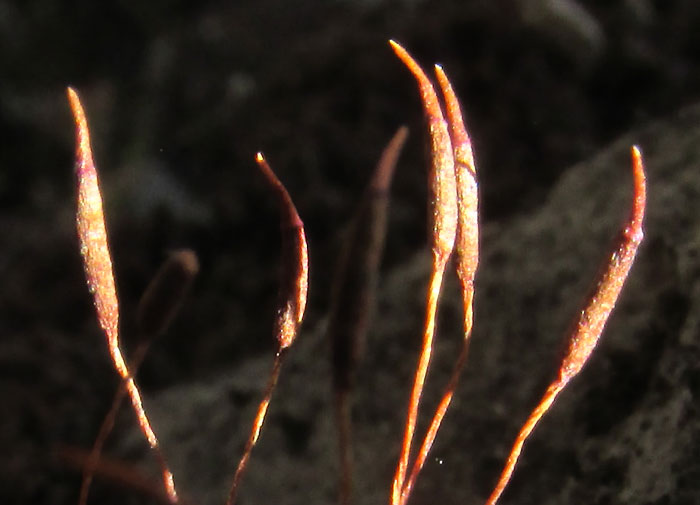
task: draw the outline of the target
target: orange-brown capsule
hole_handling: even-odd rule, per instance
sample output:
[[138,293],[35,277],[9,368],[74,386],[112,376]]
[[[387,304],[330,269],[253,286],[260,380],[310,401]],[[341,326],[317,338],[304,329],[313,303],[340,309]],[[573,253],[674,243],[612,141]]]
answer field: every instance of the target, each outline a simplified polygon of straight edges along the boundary
[[472,322],[472,307],[474,291],[474,280],[478,264],[479,253],[478,249],[479,235],[478,212],[478,188],[475,165],[471,141],[463,121],[462,114],[459,102],[447,77],[441,66],[436,65],[435,70],[444,98],[454,155],[458,206],[458,219],[457,236],[455,246],[455,257],[457,273],[462,285],[465,310],[464,337],[468,338],[471,332]]
[[569,338],[568,348],[560,369],[560,381],[567,381],[579,372],[591,354],[615,305],[635,258],[637,250],[643,238],[642,225],[645,211],[646,193],[646,182],[641,154],[637,146],[633,146],[631,150],[634,184],[634,197],[630,215],[617,240],[613,251],[588,299],[587,305],[582,311]]
[[308,288],[308,257],[307,246],[303,223],[286,189],[274,173],[261,153],[257,153],[256,161],[266,179],[275,192],[280,206],[280,223],[282,234],[282,263],[277,314],[274,331],[281,350],[288,348],[293,342],[298,328],[303,318],[306,304]]
[[431,144],[431,167],[429,175],[430,206],[432,245],[435,254],[447,259],[450,255],[454,246],[457,228],[457,198],[453,151],[447,124],[433,86],[419,65],[405,49],[394,41],[390,39],[390,44],[397,55],[413,74],[418,83],[427,120]]
[[118,337],[119,309],[105,224],[101,193],[92,154],[89,131],[85,114],[77,94],[71,87],[67,91],[76,126],[77,139],[75,169],[78,181],[78,208],[76,218],[80,248],[89,289],[93,297],[99,323],[107,337],[112,355],[120,375],[127,376],[126,366],[121,356],[117,351],[119,343]]

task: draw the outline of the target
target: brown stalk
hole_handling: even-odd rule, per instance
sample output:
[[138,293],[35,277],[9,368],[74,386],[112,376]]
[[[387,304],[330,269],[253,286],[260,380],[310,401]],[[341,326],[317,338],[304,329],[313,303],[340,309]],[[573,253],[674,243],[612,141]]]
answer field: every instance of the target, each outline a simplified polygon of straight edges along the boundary
[[261,402],[258,408],[249,437],[236,470],[226,504],[231,505],[235,503],[240,483],[245,473],[250,456],[260,434],[271,398],[278,379],[283,361],[287,351],[295,339],[298,328],[303,318],[307,298],[308,284],[308,258],[307,247],[303,224],[287,191],[271,169],[261,152],[256,157],[256,161],[263,174],[275,193],[280,206],[282,239],[282,266],[277,314],[274,327],[274,332],[278,345],[271,373]]
[[338,428],[340,469],[339,504],[346,505],[350,504],[352,491],[352,430],[350,398],[354,384],[354,372],[364,350],[368,326],[374,304],[378,271],[386,233],[386,219],[389,201],[389,188],[397,161],[408,134],[407,127],[400,127],[383,152],[349,231],[337,270],[337,276],[333,283],[334,289],[327,333],[332,346],[332,362],[335,412]]
[[[94,465],[93,473],[107,481],[122,488],[131,489],[139,493],[152,498],[157,503],[164,505],[170,505],[172,501],[166,492],[161,489],[158,482],[144,476],[140,470],[134,468],[133,464],[101,456],[95,464],[91,463],[92,456],[91,452],[80,448],[68,446],[62,446],[55,450],[54,456],[64,464],[79,469],[84,469],[89,465]],[[189,505],[186,500],[180,498],[179,505]]]
[[[136,375],[154,338],[165,332],[179,309],[199,269],[198,261],[194,252],[190,250],[180,250],[172,253],[156,274],[147,287],[139,303],[139,315],[138,319],[141,332],[140,338],[129,364],[129,369]],[[112,404],[101,425],[91,451],[84,466],[78,505],[86,505],[92,479],[100,460],[103,447],[113,428],[117,413],[127,392],[126,388],[122,382],[115,393]]]
[[635,258],[637,250],[643,238],[642,227],[646,202],[646,184],[641,152],[634,145],[631,150],[634,181],[634,195],[630,215],[615,242],[611,256],[606,261],[595,286],[589,296],[568,338],[568,348],[560,366],[557,378],[550,384],[543,397],[522,427],[517,436],[500,477],[486,504],[495,505],[510,479],[524,444],[538,422],[551,406],[558,395],[581,370],[597,344],[609,316],[615,305]]
[[159,447],[158,440],[144,411],[140,393],[126,364],[120,347],[118,327],[119,311],[105,224],[98,178],[91,151],[89,131],[85,114],[77,94],[72,88],[68,88],[67,93],[75,121],[77,133],[76,164],[75,168],[78,181],[78,200],[77,225],[81,251],[89,289],[93,296],[99,323],[105,334],[113,363],[123,382],[129,396],[141,430],[160,466],[165,489],[172,503],[177,503],[178,500],[172,474]]

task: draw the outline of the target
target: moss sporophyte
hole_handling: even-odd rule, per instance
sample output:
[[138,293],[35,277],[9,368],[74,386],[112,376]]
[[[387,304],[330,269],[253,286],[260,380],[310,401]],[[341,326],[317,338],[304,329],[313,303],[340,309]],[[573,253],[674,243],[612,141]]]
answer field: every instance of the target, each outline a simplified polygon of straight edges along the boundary
[[[392,483],[386,488],[389,505],[406,505],[451,401],[466,359],[473,320],[474,281],[479,257],[478,177],[470,140],[462,118],[460,104],[444,71],[439,65],[434,66],[441,98],[421,67],[401,45],[390,40],[391,47],[417,80],[428,126],[431,164],[428,173],[432,267],[428,287],[422,343],[408,404],[401,447]],[[77,458],[84,474],[78,505],[86,505],[92,476],[119,472],[102,459],[101,451],[123,397],[127,394],[143,435],[160,467],[162,486],[158,490],[133,482],[133,486],[165,503],[187,503],[178,494],[175,480],[141,401],[135,375],[152,338],[165,331],[198,270],[197,258],[191,250],[174,253],[156,276],[142,298],[138,317],[144,338],[128,364],[120,350],[119,309],[96,169],[93,161],[86,115],[76,92],[69,87],[68,95],[77,128],[76,171],[78,186],[77,228],[87,281],[115,369],[121,379],[120,388],[91,451]],[[353,476],[351,405],[355,369],[361,356],[385,234],[388,193],[394,168],[407,136],[406,127],[401,127],[386,147],[355,218],[345,253],[339,263],[327,333],[331,341],[334,399],[339,448],[338,502],[342,505],[352,504]],[[572,326],[557,374],[520,429],[498,480],[485,504],[495,505],[509,481],[527,438],[564,388],[579,373],[594,350],[630,270],[643,236],[642,228],[646,199],[645,173],[639,148],[631,147],[634,194],[632,208],[592,289]],[[226,505],[234,505],[250,458],[261,431],[285,358],[291,350],[305,311],[308,285],[308,259],[304,225],[287,191],[260,152],[255,160],[281,207],[282,267],[275,331],[277,346],[272,369],[226,499]],[[414,445],[417,418],[433,345],[436,315],[445,271],[454,264],[463,299],[463,340],[452,373],[417,451]]]

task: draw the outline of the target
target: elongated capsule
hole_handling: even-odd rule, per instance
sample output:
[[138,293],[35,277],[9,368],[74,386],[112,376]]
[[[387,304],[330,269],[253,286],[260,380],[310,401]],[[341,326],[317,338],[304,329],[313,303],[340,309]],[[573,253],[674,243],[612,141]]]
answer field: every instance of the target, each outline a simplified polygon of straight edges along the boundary
[[404,48],[394,41],[389,41],[395,53],[408,68],[414,76],[418,83],[427,120],[431,146],[431,166],[429,176],[431,231],[432,247],[435,254],[446,258],[450,256],[454,246],[457,228],[457,216],[458,210],[455,172],[454,165],[454,156],[447,123],[445,119],[437,96],[432,84],[418,64]]
[[281,272],[278,305],[274,331],[281,351],[288,348],[293,342],[305,311],[308,288],[308,255],[306,238],[303,223],[286,189],[274,173],[262,154],[258,153],[256,157],[256,161],[267,181],[274,190],[280,206],[280,224],[282,235],[282,267]]
[[115,364],[122,378],[127,375],[126,366],[119,352],[115,352],[119,345],[118,327],[119,323],[119,308],[105,224],[102,201],[97,172],[94,164],[87,121],[83,108],[77,94],[71,87],[67,91],[76,126],[77,139],[75,172],[78,180],[78,207],[76,218],[80,248],[89,289],[93,297],[99,323],[106,335]]

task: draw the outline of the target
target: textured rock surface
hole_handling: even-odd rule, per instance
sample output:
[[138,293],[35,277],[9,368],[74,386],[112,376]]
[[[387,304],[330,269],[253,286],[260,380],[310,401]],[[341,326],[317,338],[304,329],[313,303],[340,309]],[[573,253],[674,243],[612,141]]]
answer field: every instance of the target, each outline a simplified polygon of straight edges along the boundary
[[[626,212],[631,197],[628,146],[634,142],[644,147],[649,181],[649,201],[645,243],[620,303],[591,362],[536,430],[502,503],[535,504],[587,503],[592,504],[696,503],[700,495],[698,483],[700,439],[698,404],[700,373],[700,334],[698,273],[700,269],[700,150],[700,108],[696,107],[624,137],[594,158],[571,168],[539,209],[504,226],[484,229],[482,260],[478,278],[476,324],[469,362],[454,405],[411,503],[481,503],[488,494],[517,430],[555,370],[563,335]],[[334,502],[336,452],[328,381],[327,348],[320,329],[305,328],[289,361],[244,487],[241,503],[321,504]],[[357,504],[382,503],[387,496],[418,342],[428,262],[422,253],[397,268],[383,282],[378,310],[361,376],[355,412],[357,449]],[[214,381],[172,390],[154,399],[152,407],[182,487],[202,505],[221,502],[272,358],[255,360]],[[434,393],[448,375],[459,337],[458,297],[453,282],[444,295],[430,390]],[[425,405],[433,405],[435,397],[430,395]]]

